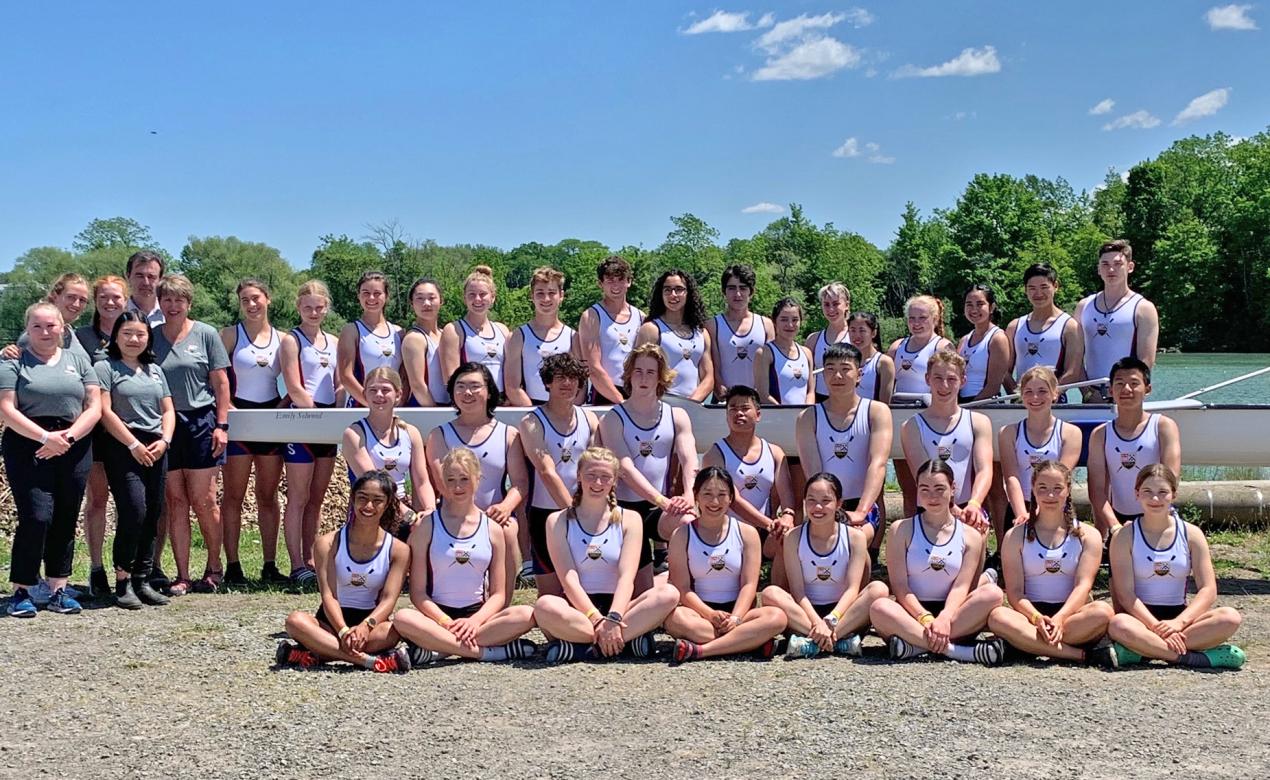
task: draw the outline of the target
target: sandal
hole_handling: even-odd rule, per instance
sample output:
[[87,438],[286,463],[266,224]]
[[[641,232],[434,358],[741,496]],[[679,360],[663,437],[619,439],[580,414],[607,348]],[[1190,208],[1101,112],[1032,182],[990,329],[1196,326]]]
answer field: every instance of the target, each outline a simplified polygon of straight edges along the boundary
[[202,578],[192,584],[191,588],[195,593],[208,594],[217,592],[220,586],[224,572],[217,572],[205,571]]
[[186,595],[192,590],[192,582],[188,579],[177,579],[172,581],[167,590],[168,595],[174,597],[178,597]]

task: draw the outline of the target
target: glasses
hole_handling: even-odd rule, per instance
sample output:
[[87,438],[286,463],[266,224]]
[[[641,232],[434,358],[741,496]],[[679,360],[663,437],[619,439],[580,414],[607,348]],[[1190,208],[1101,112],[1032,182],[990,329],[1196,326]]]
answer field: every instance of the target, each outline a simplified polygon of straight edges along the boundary
[[454,386],[457,393],[476,393],[485,389],[485,385],[482,383],[459,383]]
[[603,486],[610,485],[615,481],[615,477],[613,475],[604,473],[592,474],[591,473],[582,475],[582,479],[587,482]]
[[676,286],[672,287],[664,287],[664,293],[675,295],[683,295],[687,293],[687,288],[683,286]]

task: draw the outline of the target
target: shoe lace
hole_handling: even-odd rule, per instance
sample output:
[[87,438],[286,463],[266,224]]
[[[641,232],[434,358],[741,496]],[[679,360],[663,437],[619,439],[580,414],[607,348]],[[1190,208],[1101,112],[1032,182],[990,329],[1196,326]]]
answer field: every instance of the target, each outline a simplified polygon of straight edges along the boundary
[[293,664],[303,667],[308,667],[316,665],[317,659],[315,655],[308,649],[294,648],[289,651],[288,661]]
[[398,667],[397,659],[395,655],[384,655],[377,658],[374,663],[374,671],[382,673],[387,672],[393,672],[397,671]]

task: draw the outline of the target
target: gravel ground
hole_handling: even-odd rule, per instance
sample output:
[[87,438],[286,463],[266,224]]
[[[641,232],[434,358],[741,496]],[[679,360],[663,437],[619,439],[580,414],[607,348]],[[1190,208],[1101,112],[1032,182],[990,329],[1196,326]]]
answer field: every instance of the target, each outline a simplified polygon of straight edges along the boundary
[[128,613],[112,608],[87,610],[77,618],[42,613],[35,620],[0,619],[0,715],[9,726],[0,742],[0,777],[389,777],[699,777],[820,776],[849,772],[865,776],[1050,777],[1155,777],[1162,771],[1196,777],[1256,777],[1270,767],[1263,726],[1270,696],[1270,589],[1265,581],[1224,582],[1222,602],[1243,609],[1246,621],[1237,640],[1249,651],[1250,663],[1240,672],[1196,672],[1155,665],[1118,672],[1034,664],[991,669],[942,661],[884,663],[879,639],[866,641],[866,659],[700,661],[677,669],[654,661],[544,667],[539,661],[514,664],[443,664],[403,676],[377,675],[333,665],[319,671],[274,670],[273,651],[286,612],[298,606],[314,607],[317,597],[276,594],[189,596],[167,608]]

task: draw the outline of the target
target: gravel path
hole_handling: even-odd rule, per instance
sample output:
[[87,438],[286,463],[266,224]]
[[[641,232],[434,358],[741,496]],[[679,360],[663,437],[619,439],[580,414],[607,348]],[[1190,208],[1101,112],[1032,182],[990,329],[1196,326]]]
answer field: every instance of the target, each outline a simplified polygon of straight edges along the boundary
[[77,618],[43,614],[33,620],[0,619],[0,715],[8,725],[0,742],[0,777],[464,777],[730,777],[782,776],[1117,777],[1151,776],[1258,777],[1270,766],[1263,729],[1270,697],[1270,594],[1264,583],[1239,582],[1221,600],[1245,611],[1240,640],[1251,660],[1240,673],[1196,672],[1155,665],[1115,673],[1037,664],[990,669],[935,660],[895,664],[880,661],[881,641],[869,638],[864,660],[713,661],[672,668],[661,662],[592,664],[547,668],[540,664],[447,664],[397,677],[331,667],[321,671],[273,670],[272,655],[284,615],[297,605],[316,606],[316,597],[275,594],[192,596],[138,614],[112,609],[88,610]]

